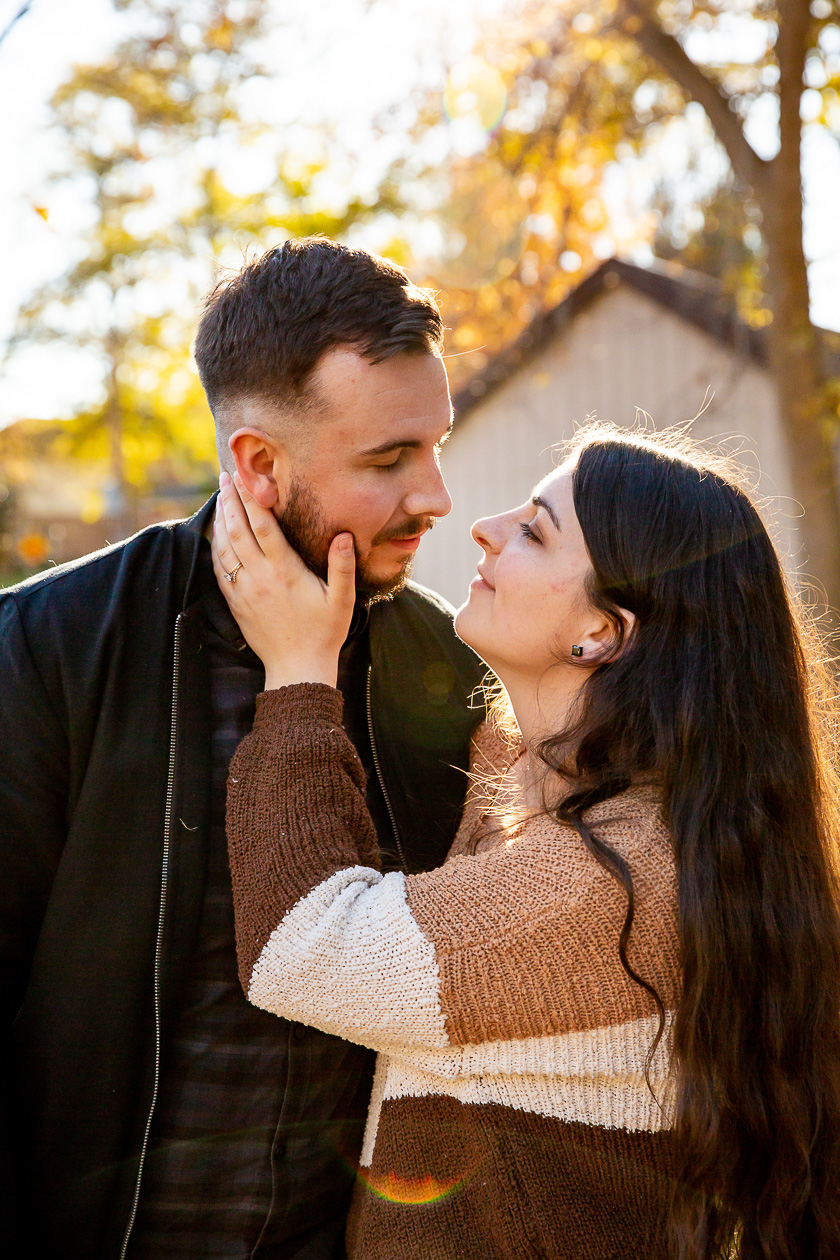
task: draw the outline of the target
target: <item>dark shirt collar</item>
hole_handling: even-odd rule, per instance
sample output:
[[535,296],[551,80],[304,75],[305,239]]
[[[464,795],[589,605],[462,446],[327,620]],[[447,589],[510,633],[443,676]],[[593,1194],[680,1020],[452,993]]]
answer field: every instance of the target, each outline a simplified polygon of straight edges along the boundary
[[239,649],[245,648],[246,644],[240,628],[232,614],[218,585],[213,569],[210,542],[204,537],[200,542],[196,576],[203,613],[207,621],[219,636]]

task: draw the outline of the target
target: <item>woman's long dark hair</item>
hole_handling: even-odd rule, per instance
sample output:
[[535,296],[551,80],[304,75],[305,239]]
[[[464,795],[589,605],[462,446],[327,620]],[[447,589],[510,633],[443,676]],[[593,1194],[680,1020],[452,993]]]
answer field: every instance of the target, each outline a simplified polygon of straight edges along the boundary
[[[682,991],[673,1028],[677,1089],[674,1141],[680,1169],[671,1215],[674,1252],[681,1260],[836,1260],[840,1255],[840,917],[836,860],[838,802],[825,725],[829,702],[821,697],[814,643],[755,505],[726,469],[682,436],[659,440],[605,427],[582,429],[572,449],[574,503],[593,568],[588,598],[615,623],[616,646],[583,685],[575,726],[541,745],[546,763],[574,778],[574,789],[556,806],[559,816],[579,823],[587,805],[615,794],[640,775],[655,775],[662,785],[665,815],[672,833],[678,880]],[[632,881],[627,867],[583,826],[581,835],[629,892],[628,932],[632,921]],[[626,643],[619,608],[637,618]]]

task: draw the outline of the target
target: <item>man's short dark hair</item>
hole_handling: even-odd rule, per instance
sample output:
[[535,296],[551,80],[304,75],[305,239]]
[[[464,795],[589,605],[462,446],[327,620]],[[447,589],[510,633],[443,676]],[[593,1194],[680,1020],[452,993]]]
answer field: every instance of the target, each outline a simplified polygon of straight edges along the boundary
[[386,259],[321,238],[292,240],[272,249],[231,278],[222,280],[208,296],[196,337],[195,358],[211,410],[233,398],[261,397],[283,406],[301,402],[309,377],[322,355],[338,345],[350,345],[374,364],[401,353],[434,352],[442,349],[443,325],[433,294],[414,285],[403,270]]

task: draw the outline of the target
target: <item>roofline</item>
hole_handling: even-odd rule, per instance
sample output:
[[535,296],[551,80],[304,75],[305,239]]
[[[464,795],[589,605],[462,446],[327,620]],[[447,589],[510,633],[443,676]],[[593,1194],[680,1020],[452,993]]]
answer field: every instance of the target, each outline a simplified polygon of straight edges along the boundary
[[643,294],[760,367],[767,367],[768,355],[766,332],[748,326],[738,315],[735,303],[725,295],[720,284],[712,278],[689,270],[676,263],[660,263],[646,269],[614,257],[603,263],[553,308],[536,316],[520,336],[509,346],[497,354],[456,393],[453,399],[457,423],[531,361],[555,336],[564,332],[576,317],[603,295],[625,285]]

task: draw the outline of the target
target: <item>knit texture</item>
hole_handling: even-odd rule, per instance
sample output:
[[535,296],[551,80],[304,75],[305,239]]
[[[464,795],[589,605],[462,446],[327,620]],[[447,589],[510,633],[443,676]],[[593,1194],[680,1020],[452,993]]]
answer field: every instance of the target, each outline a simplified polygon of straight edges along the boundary
[[[254,731],[240,743],[228,774],[228,843],[233,887],[240,980],[247,995],[253,965],[275,927],[289,909],[322,878],[360,859],[378,869],[380,847],[365,801],[365,775],[355,748],[341,727],[343,700],[340,692],[324,684],[309,684],[260,693],[257,697]],[[242,818],[246,828],[235,825]]]
[[[328,687],[302,685],[261,696],[253,733],[241,744],[231,766],[228,824],[242,983],[256,1005],[373,1047],[380,1052],[348,1239],[353,1260],[437,1257],[664,1257],[664,1228],[672,1165],[670,1134],[673,1091],[667,1034],[645,1074],[646,1060],[659,1023],[653,1002],[622,970],[616,949],[627,905],[623,891],[590,855],[576,831],[544,815],[504,826],[492,813],[496,794],[485,782],[513,757],[486,726],[474,740],[473,765],[478,772],[450,858],[441,869],[415,876],[378,872],[373,830],[364,808],[364,781],[354,750],[340,729],[340,697]],[[679,989],[676,880],[670,842],[653,785],[638,786],[588,811],[587,824],[626,859],[633,875],[637,905],[629,959],[674,1011]]]

